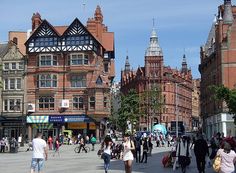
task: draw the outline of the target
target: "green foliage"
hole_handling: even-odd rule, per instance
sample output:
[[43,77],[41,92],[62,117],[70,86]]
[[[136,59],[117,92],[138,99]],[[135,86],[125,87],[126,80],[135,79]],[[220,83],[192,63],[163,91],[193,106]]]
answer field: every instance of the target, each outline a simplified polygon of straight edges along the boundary
[[140,113],[145,115],[146,114],[151,113],[153,115],[161,111],[163,105],[163,101],[160,88],[156,87],[154,87],[149,90],[144,91],[141,95],[140,98],[140,107],[141,105]]
[[135,90],[133,90],[133,89],[129,91],[127,95],[122,95],[121,98],[121,106],[118,111],[118,124],[123,133],[126,131],[127,127],[127,121],[130,121],[131,123],[136,122],[138,118],[139,108],[139,99],[138,95]]
[[214,93],[214,97],[218,100],[220,100],[225,101],[229,110],[228,112],[231,114],[234,114],[234,122],[236,125],[236,115],[235,117],[236,113],[236,89],[232,89],[232,90],[222,85],[220,86],[211,86],[210,88],[213,92]]

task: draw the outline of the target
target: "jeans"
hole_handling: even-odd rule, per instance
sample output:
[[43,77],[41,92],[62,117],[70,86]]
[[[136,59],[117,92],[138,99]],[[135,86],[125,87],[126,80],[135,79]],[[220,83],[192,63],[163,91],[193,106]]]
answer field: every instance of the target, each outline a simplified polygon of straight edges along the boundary
[[104,159],[103,157],[104,161],[104,170],[107,171],[108,171],[110,164],[111,155],[107,154],[108,153],[103,153],[104,155]]
[[141,160],[141,149],[140,148],[136,148],[135,153],[136,162],[140,162]]

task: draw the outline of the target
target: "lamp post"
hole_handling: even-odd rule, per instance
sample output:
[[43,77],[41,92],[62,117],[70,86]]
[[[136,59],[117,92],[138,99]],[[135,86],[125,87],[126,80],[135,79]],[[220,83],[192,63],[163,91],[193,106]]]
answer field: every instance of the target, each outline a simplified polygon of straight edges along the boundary
[[176,104],[175,105],[176,119],[176,138],[178,138],[178,121],[179,117],[178,110],[178,92],[177,94],[178,90],[178,83],[175,83],[175,100]]

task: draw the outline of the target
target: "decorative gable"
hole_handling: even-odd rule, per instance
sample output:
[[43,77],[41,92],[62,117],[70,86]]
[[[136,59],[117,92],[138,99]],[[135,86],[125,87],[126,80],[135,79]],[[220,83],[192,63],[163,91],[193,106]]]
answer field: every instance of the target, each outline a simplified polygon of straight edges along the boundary
[[59,44],[60,46],[59,41],[60,41],[58,33],[54,30],[53,26],[51,26],[45,19],[42,23],[31,36],[27,41],[25,44],[27,48],[27,52],[32,52],[30,53],[37,52],[57,52],[61,50]]

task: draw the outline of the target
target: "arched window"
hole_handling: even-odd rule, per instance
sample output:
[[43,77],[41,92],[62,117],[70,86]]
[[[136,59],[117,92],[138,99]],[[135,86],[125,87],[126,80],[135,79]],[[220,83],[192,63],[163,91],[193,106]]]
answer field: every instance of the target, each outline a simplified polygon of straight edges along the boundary
[[97,86],[98,85],[102,85],[103,82],[101,77],[99,76],[96,81]]

